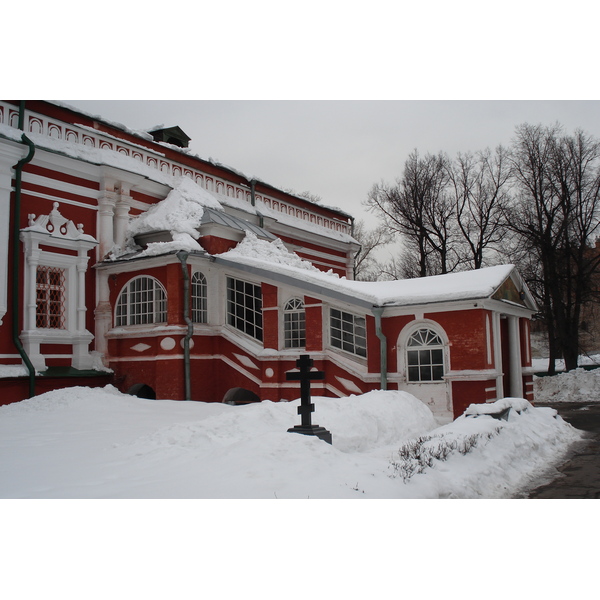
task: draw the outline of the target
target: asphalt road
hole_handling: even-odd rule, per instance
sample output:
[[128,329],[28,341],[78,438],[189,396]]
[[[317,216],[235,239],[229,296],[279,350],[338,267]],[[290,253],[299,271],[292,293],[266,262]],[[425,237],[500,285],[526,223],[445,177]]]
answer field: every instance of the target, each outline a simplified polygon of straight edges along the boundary
[[581,403],[558,403],[552,405],[566,421],[575,427],[586,432],[586,439],[573,445],[571,454],[565,463],[558,469],[559,475],[552,481],[530,491],[525,497],[532,499],[593,499],[600,498],[600,403],[585,404]]

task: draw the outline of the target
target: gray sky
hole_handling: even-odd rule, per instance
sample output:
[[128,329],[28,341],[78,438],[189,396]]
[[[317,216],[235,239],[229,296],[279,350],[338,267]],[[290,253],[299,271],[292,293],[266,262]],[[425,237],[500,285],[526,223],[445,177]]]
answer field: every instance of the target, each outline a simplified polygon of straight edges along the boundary
[[453,156],[458,152],[475,151],[510,143],[516,126],[524,122],[550,124],[560,122],[569,133],[578,127],[600,138],[600,101],[350,101],[261,101],[211,101],[132,101],[92,101],[64,100],[67,104],[134,129],[148,129],[156,125],[179,125],[191,138],[190,147],[199,157],[215,159],[250,176],[255,176],[275,186],[300,192],[308,191],[321,197],[324,204],[341,208],[372,226],[377,221],[362,205],[372,184],[382,180],[391,182],[402,173],[404,163],[411,151],[417,149],[422,153],[444,151]]

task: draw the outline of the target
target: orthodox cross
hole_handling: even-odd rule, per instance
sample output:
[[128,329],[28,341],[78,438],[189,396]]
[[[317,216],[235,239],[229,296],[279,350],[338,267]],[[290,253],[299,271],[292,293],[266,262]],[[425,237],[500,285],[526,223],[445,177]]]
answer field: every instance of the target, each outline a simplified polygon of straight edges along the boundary
[[288,381],[300,381],[301,403],[298,409],[298,414],[301,415],[301,425],[288,430],[288,432],[295,432],[307,435],[315,435],[331,444],[331,433],[322,427],[312,424],[311,419],[311,414],[315,409],[315,405],[311,403],[310,384],[311,380],[321,380],[325,379],[325,373],[321,371],[310,371],[313,365],[313,361],[309,355],[302,355],[295,363],[300,372],[289,372],[285,374]]

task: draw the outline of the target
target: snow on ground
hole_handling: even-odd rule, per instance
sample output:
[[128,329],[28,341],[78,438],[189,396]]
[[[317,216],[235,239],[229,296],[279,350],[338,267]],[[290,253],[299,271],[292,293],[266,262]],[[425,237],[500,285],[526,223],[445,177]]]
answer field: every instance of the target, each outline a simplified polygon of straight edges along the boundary
[[[590,356],[580,355],[578,359],[578,366],[582,367],[585,366],[593,366],[600,365],[600,354],[595,354]],[[549,358],[532,358],[532,364],[534,371],[538,373],[547,372],[549,364]],[[565,365],[564,360],[558,359],[556,362],[556,372],[565,371]]]
[[571,442],[579,439],[579,433],[548,408],[535,408],[522,399],[504,400],[488,409],[511,407],[507,420],[499,420],[485,414],[465,416],[439,428],[428,407],[406,392],[381,391],[345,398],[314,397],[313,421],[333,432],[333,446],[313,437],[286,432],[300,421],[297,412],[299,401],[284,403],[265,402],[241,406],[212,403],[138,399],[108,386],[102,389],[70,388],[55,391],[0,408],[0,498],[338,498],[510,498],[519,487],[527,485],[538,472],[560,460]]
[[600,401],[600,369],[596,369],[588,371],[581,368],[572,371],[561,373],[555,376],[537,377],[534,380],[534,396],[537,402],[543,403],[562,402],[596,402]]

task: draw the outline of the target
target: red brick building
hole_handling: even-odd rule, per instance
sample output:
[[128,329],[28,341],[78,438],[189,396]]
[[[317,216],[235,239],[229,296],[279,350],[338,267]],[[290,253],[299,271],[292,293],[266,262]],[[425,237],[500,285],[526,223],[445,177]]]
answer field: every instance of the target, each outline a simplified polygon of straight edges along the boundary
[[233,399],[286,400],[298,397],[297,385],[286,381],[285,373],[293,368],[299,354],[310,354],[326,378],[313,384],[315,394],[341,396],[382,388],[406,390],[421,398],[442,418],[460,414],[468,404],[509,396],[533,397],[528,322],[536,306],[518,273],[510,265],[419,280],[370,283],[352,281],[353,259],[360,246],[352,237],[352,217],[339,209],[319,205],[192,154],[187,147],[189,139],[178,126],[146,133],[131,131],[60,104],[40,101],[0,101],[0,250],[0,403],[12,402],[57,386],[114,384],[123,391],[160,398],[220,401]]

